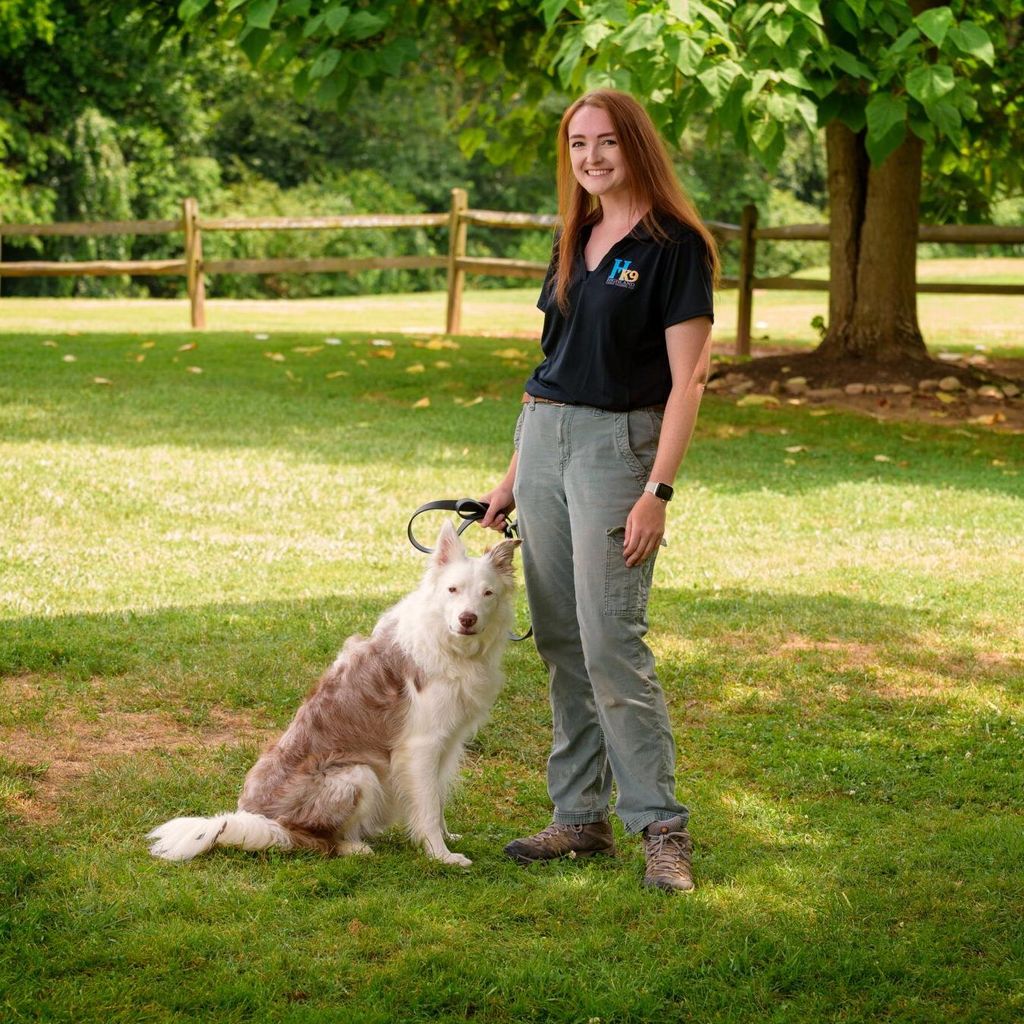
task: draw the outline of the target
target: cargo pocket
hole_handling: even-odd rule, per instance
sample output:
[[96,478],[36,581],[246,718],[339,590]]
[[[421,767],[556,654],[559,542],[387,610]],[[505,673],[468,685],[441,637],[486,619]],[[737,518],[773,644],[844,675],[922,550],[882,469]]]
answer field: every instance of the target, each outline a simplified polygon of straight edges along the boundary
[[625,413],[616,413],[616,441],[620,455],[635,477],[642,483],[646,482],[654,465],[661,431],[662,415],[651,408],[641,408]]
[[644,612],[649,596],[656,556],[652,555],[640,566],[628,567],[623,554],[625,531],[624,525],[607,530],[604,611],[608,616],[634,616]]

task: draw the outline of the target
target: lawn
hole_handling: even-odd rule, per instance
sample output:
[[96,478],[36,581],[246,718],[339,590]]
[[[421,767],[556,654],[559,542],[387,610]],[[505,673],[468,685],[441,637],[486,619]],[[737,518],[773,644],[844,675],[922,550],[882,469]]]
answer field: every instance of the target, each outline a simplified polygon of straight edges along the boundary
[[[245,770],[341,645],[416,582],[424,562],[404,538],[407,515],[423,500],[483,493],[502,473],[533,344],[522,337],[442,338],[414,302],[364,304],[357,326],[312,303],[268,325],[258,311],[218,306],[204,335],[171,326],[129,304],[122,325],[31,321],[27,299],[0,303],[0,842],[0,1016],[6,1021],[245,1021],[730,1022],[1019,1021],[1024,1013],[1024,578],[1024,458],[1019,437],[978,428],[896,423],[809,407],[746,408],[709,394],[677,491],[651,604],[651,636],[676,729],[680,794],[691,808],[698,891],[682,898],[641,890],[639,846],[622,835],[618,859],[520,869],[501,857],[502,844],[550,820],[543,775],[549,727],[544,670],[529,642],[509,649],[507,686],[472,749],[449,818],[473,869],[440,868],[390,834],[370,859],[222,851],[183,867],[149,858],[144,833],[170,816],[232,808]],[[528,333],[526,294],[483,293],[470,329]]]

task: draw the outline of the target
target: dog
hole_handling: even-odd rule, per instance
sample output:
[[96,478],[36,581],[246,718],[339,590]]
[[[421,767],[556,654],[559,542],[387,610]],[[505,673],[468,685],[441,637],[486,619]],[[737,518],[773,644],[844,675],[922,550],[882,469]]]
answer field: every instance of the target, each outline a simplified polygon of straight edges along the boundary
[[472,860],[448,849],[444,809],[466,743],[484,723],[504,682],[500,661],[512,627],[514,582],[513,554],[520,540],[504,540],[479,558],[469,558],[451,523],[446,520],[420,587],[383,614],[369,637],[353,636],[305,699],[286,731],[263,754],[246,775],[237,810],[208,818],[180,816],[165,823],[147,835],[152,855],[170,861],[187,861],[220,845],[246,849],[303,848],[331,855],[371,854],[365,839],[400,824],[430,858],[468,868]]

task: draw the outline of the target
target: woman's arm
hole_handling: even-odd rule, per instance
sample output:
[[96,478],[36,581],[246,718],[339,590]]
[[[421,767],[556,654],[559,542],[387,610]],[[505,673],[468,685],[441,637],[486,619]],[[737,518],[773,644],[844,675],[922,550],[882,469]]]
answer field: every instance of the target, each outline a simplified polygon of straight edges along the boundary
[[[709,317],[699,317],[666,328],[666,342],[672,379],[671,391],[667,401],[658,448],[650,479],[661,483],[672,484],[688,447],[694,428],[710,365],[711,321]],[[664,535],[667,503],[645,491],[627,517],[625,533],[624,554],[627,565],[632,567],[642,563],[656,551]]]
[[511,512],[515,506],[513,494],[518,458],[518,452],[514,451],[507,471],[501,482],[479,500],[489,504],[489,510],[479,525],[501,531],[505,529],[507,512]]

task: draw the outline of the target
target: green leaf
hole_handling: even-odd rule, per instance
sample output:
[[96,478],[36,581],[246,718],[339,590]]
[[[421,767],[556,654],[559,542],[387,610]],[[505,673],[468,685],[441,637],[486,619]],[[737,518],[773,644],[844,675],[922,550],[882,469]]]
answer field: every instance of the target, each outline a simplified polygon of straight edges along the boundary
[[914,20],[921,30],[936,46],[941,48],[944,40],[953,22],[953,14],[948,5],[929,9],[917,16]]
[[906,76],[906,86],[908,93],[926,107],[935,103],[954,89],[955,81],[952,69],[947,65],[920,65],[913,70]]
[[348,19],[346,36],[357,41],[362,41],[380,32],[388,23],[387,19],[371,13],[365,10],[360,10]]
[[939,129],[941,133],[955,140],[959,138],[962,128],[962,118],[955,105],[949,99],[944,99],[925,108],[926,113],[930,121]]
[[869,133],[866,140],[865,145],[871,163],[877,166],[882,164],[903,142],[906,136],[906,123],[894,127],[887,135],[880,137],[873,136]]
[[305,25],[302,32],[303,38],[309,38],[318,32],[323,25],[325,16],[322,13],[308,20]]
[[282,5],[279,12],[282,17],[292,18],[293,17],[305,18],[308,16],[311,4],[311,0],[290,0]]
[[915,28],[908,28],[885,52],[894,56],[901,54],[910,46],[917,41],[920,37],[919,31]]
[[309,76],[311,80],[315,80],[329,76],[337,66],[341,57],[340,51],[333,49],[327,49],[320,53],[310,67]]
[[868,67],[851,54],[839,47],[834,46],[829,52],[833,63],[849,75],[856,78],[863,78],[874,82],[874,75]]
[[716,103],[720,102],[742,69],[732,61],[724,60],[716,63],[697,75],[698,79]]
[[459,148],[465,158],[470,159],[475,152],[485,144],[487,140],[487,135],[484,129],[477,127],[473,127],[465,130],[460,133],[457,140]]
[[178,8],[178,14],[180,19],[186,22],[194,18],[204,10],[212,0],[182,0]]
[[824,21],[819,6],[818,0],[788,0],[788,6],[797,11],[802,15],[819,25],[823,25]]
[[[545,27],[549,29],[553,26],[559,15],[568,4],[568,0],[543,0],[541,7],[541,11],[544,18]],[[473,151],[480,147],[474,145]],[[460,138],[460,148],[462,144]]]
[[597,49],[598,45],[613,32],[612,28],[602,21],[596,21],[585,24],[580,34],[583,41],[584,45],[590,49]]
[[253,65],[258,63],[260,56],[270,40],[270,33],[267,29],[255,28],[246,28],[238,38],[238,44]]
[[695,74],[703,58],[703,47],[691,37],[673,33],[666,38],[665,45],[666,53],[676,68],[685,76],[689,77]]
[[782,18],[768,22],[765,27],[765,33],[772,42],[780,48],[784,47],[789,39],[794,27],[792,18],[788,16],[783,16]]
[[642,50],[658,50],[662,49],[661,36],[664,25],[664,19],[651,13],[646,13],[632,19],[625,29],[618,34],[617,41],[626,55]]
[[905,124],[907,115],[907,102],[904,96],[895,96],[889,93],[877,93],[868,103],[866,109],[866,117],[869,138],[881,139],[891,133],[898,127],[902,130]]
[[336,35],[349,18],[350,10],[347,6],[339,6],[327,11],[324,16],[325,23],[328,29],[332,34]]
[[278,0],[253,0],[246,10],[246,20],[247,24],[259,29],[269,29],[274,14],[278,6]]
[[853,12],[859,24],[863,25],[865,12],[867,4],[867,0],[846,0],[847,5]]
[[970,21],[964,21],[959,26],[952,29],[949,34],[950,42],[961,52],[974,56],[990,67],[994,66],[995,60],[995,54],[992,41],[984,29]]

